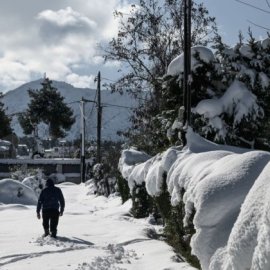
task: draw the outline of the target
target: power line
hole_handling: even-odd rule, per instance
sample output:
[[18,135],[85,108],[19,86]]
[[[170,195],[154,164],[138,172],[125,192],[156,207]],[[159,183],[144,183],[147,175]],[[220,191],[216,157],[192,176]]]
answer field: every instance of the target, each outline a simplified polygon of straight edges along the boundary
[[111,107],[109,106],[114,107],[116,107],[128,109],[135,109],[137,108],[125,106],[112,104],[108,103],[102,103],[102,107]]
[[234,0],[237,2],[241,3],[245,5],[253,8],[257,10],[261,11],[265,13],[270,14],[270,11],[268,11],[259,7],[246,2],[241,0]]
[[261,25],[255,23],[249,20],[247,20],[249,23],[257,27],[264,29],[268,31],[270,30],[270,28],[265,27]]
[[[89,117],[92,115],[94,109],[94,105],[93,103],[92,108],[90,112]],[[96,89],[95,94],[94,100],[96,103],[97,95],[97,91]]]
[[108,78],[102,77],[101,78],[101,79],[113,82],[114,83],[116,83],[119,82]]
[[104,126],[105,125],[109,123],[114,119],[120,115],[121,113],[121,112],[117,114],[112,117],[102,124],[103,128]]

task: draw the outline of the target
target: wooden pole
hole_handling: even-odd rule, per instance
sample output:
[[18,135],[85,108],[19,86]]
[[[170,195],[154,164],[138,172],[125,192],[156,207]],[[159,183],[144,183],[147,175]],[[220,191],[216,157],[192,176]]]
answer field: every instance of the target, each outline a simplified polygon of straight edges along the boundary
[[191,122],[191,0],[184,0],[184,97],[183,106],[184,104],[183,125],[183,132],[182,136],[183,144],[186,145],[186,137],[185,137],[187,130],[188,126],[190,126]]
[[81,118],[81,156],[80,154],[81,160],[81,183],[84,183],[85,181],[85,171],[86,173],[85,166],[85,101],[83,97],[82,98],[80,102]]
[[98,72],[97,81],[97,163],[101,163],[101,127],[102,115],[101,98],[101,85],[100,87],[101,81],[101,77],[100,72]]

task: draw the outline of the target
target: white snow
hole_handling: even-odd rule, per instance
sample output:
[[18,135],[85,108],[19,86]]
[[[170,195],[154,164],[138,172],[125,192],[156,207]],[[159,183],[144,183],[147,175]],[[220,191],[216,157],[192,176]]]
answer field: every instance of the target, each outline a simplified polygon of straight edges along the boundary
[[31,205],[35,205],[37,202],[37,196],[35,192],[29,187],[18,181],[17,181],[10,179],[2,179],[4,180],[0,180],[0,203],[9,204],[18,204]]
[[252,115],[253,119],[261,117],[264,113],[261,107],[257,103],[257,98],[252,92],[248,90],[244,83],[237,80],[234,80],[233,82],[221,98],[217,99],[205,99],[199,102],[193,111],[201,115],[210,120],[209,124],[213,126],[217,130],[219,135],[223,138],[226,134],[226,128],[222,120],[222,113],[226,113],[230,116],[234,115],[234,126],[238,123],[245,117]]
[[[211,143],[189,130],[187,135],[188,143],[185,148],[173,147],[162,153],[152,157],[133,149],[123,151],[119,166],[131,186],[145,182],[148,193],[152,195],[159,195],[164,173],[167,173],[167,183],[172,205],[177,205],[182,199],[185,204],[184,225],[191,221],[193,211],[195,211],[193,222],[196,232],[191,239],[192,253],[198,257],[203,270],[238,270],[251,269],[270,270],[270,185],[269,181],[270,167],[270,153],[262,151],[254,151]],[[146,232],[150,230],[161,231],[162,227],[150,224],[148,219],[134,219],[128,213],[131,206],[131,200],[122,205],[119,197],[113,196],[108,198],[92,195],[92,184],[78,185],[67,183],[60,184],[67,201],[67,207],[59,225],[59,239],[41,238],[42,230],[41,222],[35,216],[36,194],[32,189],[17,181],[6,179],[0,181],[0,213],[2,238],[0,244],[0,268],[8,270],[33,269],[75,269],[79,270],[98,269],[184,269],[189,270],[194,269],[185,263],[179,263],[172,259],[174,255],[173,251],[164,241],[149,239]],[[14,227],[15,222],[19,222],[18,226]]]
[[0,268],[4,270],[20,270],[24,269],[31,270],[64,270],[68,269],[79,270],[133,270],[137,269],[150,270],[168,269],[173,270],[195,270],[185,262],[178,262],[172,248],[163,241],[148,238],[147,231],[153,231],[160,232],[161,227],[149,224],[146,219],[134,219],[128,213],[131,207],[131,200],[122,205],[120,198],[115,196],[107,198],[102,196],[88,195],[88,186],[63,183],[59,185],[62,190],[66,200],[66,209],[59,222],[58,231],[58,239],[53,239],[49,237],[42,238],[42,221],[36,218],[35,206],[26,206],[22,204],[0,204],[1,235],[0,248]]
[[131,149],[129,150],[123,150],[121,157],[119,161],[119,166],[118,166],[120,170],[124,176],[124,178],[127,178],[130,174],[136,164],[139,163],[143,162],[152,157],[143,152],[141,152],[135,149]]
[[[158,195],[160,191],[160,185],[163,173],[167,173],[167,183],[172,205],[177,205],[182,199],[185,204],[185,211],[184,224],[188,223],[195,209],[193,222],[196,232],[191,239],[192,253],[196,255],[200,261],[203,270],[238,270],[251,269],[270,270],[270,223],[269,219],[270,207],[270,186],[269,182],[270,164],[270,153],[262,151],[252,151],[240,148],[218,145],[207,141],[189,130],[187,135],[188,145],[182,149],[170,149],[145,162],[133,167],[130,175],[141,182],[145,181],[148,193],[152,195]],[[181,191],[185,191],[182,198]],[[135,172],[145,172],[140,174]]]
[[241,211],[233,228],[229,238],[227,246],[216,251],[215,255],[211,258],[211,264],[209,269],[213,270],[220,269],[228,270],[229,269],[239,270],[246,269],[270,269],[270,222],[269,218],[270,210],[270,205],[269,201],[270,189],[269,175],[270,171],[270,164],[268,164],[257,179],[247,196],[241,208]]
[[[208,48],[203,46],[195,46],[191,48],[191,70],[195,70],[200,64],[198,60],[194,57],[197,52],[199,57],[203,62],[208,63],[213,62],[215,59],[213,52]],[[174,59],[172,61],[169,65],[167,71],[167,75],[175,76],[180,74],[184,72],[184,53],[181,54]]]
[[263,88],[268,88],[270,83],[270,79],[269,78],[264,72],[260,72],[259,75],[259,79],[260,77],[261,84]]
[[240,51],[241,55],[246,57],[250,59],[252,59],[254,57],[254,53],[253,53],[251,48],[250,45],[246,44],[244,44],[239,48],[239,53]]
[[256,76],[256,72],[252,69],[247,68],[243,65],[240,65],[241,69],[239,73],[236,77],[237,78],[244,76],[242,75],[247,75],[249,78],[252,86],[254,87],[255,80]]
[[23,184],[29,187],[35,192],[38,197],[43,187],[45,187],[45,180],[43,178],[36,176],[30,176],[23,179],[22,184]]
[[267,38],[265,39],[261,42],[263,50],[264,49],[269,49],[270,47],[270,38]]

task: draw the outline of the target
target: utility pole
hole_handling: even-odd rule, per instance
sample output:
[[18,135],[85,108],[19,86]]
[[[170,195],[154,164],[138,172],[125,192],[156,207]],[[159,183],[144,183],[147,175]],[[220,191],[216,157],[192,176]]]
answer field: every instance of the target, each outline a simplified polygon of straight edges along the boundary
[[191,7],[192,3],[191,0],[184,0],[184,103],[184,113],[183,117],[184,133],[182,137],[184,146],[186,144],[186,140],[185,135],[187,131],[188,126],[191,124]]
[[85,181],[85,171],[86,173],[85,166],[85,101],[83,97],[82,98],[80,102],[81,120],[81,155],[80,154],[81,162],[80,166],[81,168],[81,183],[84,183]]
[[97,79],[97,163],[101,163],[101,125],[102,115],[101,98],[101,77],[100,72],[98,72]]

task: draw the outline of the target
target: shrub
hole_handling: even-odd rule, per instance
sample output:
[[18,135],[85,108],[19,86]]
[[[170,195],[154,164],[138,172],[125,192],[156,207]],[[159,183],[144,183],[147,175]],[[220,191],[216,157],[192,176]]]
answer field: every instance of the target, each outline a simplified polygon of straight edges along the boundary
[[153,199],[147,192],[144,181],[141,185],[135,184],[135,185],[132,191],[132,207],[131,211],[132,215],[136,218],[140,218],[147,217],[153,212]]
[[119,172],[118,171],[116,176],[117,182],[117,189],[121,197],[122,201],[122,203],[126,202],[127,200],[131,198],[130,191],[127,181],[123,178]]
[[[199,261],[196,256],[192,255],[191,252],[190,241],[192,236],[196,232],[193,224],[193,220],[195,213],[195,208],[193,213],[188,221],[188,226],[184,226],[183,222],[185,215],[185,206],[182,200],[178,205],[173,207],[170,202],[171,198],[169,193],[167,189],[166,178],[166,173],[164,173],[163,178],[163,182],[161,190],[161,194],[154,199],[156,205],[165,225],[164,230],[164,234],[169,245],[171,245],[175,250],[178,253],[185,257],[186,260],[193,266],[200,269],[200,265]],[[185,191],[182,189],[182,198]]]

